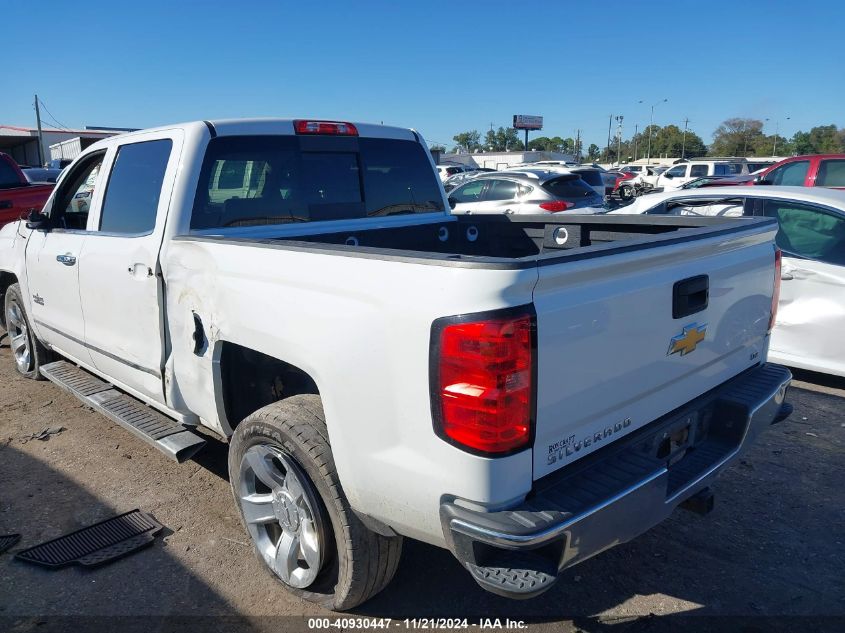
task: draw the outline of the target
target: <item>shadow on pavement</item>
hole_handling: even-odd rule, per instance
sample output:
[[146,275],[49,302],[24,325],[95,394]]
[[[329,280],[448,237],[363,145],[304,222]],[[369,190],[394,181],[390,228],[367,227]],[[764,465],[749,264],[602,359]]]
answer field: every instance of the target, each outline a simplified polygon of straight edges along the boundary
[[[153,618],[159,625],[151,626],[152,621],[118,616],[166,615],[183,618],[192,614],[225,618],[227,630],[250,630],[250,624],[238,615],[224,600],[167,551],[160,535],[151,546],[105,566],[92,569],[75,566],[52,570],[13,559],[16,552],[134,508],[130,499],[125,507],[116,508],[103,504],[86,490],[52,468],[9,445],[0,445],[0,533],[22,533],[21,542],[0,557],[0,631],[37,631],[134,630],[164,630],[176,623],[164,617]],[[88,615],[64,617],[68,613]]]

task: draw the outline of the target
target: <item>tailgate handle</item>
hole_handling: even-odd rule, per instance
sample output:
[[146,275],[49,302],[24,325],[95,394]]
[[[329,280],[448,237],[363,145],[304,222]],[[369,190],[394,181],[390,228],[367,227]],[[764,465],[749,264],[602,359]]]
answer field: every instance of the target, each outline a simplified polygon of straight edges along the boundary
[[672,315],[674,319],[682,318],[699,312],[707,308],[709,299],[709,279],[708,275],[700,275],[676,282],[673,288],[673,292]]

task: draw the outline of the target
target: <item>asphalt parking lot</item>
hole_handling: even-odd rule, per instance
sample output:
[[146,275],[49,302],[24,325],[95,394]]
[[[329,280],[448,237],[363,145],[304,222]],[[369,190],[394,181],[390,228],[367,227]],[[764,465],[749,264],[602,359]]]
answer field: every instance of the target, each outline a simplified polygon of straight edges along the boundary
[[[276,619],[268,616],[334,615],[287,595],[258,565],[236,515],[225,472],[226,445],[216,442],[195,460],[179,466],[49,383],[24,380],[16,375],[5,344],[0,356],[0,533],[21,532],[21,543],[0,557],[0,629],[19,631],[58,629],[79,630],[101,616],[221,616],[229,629],[285,630],[306,622],[300,618]],[[771,429],[740,463],[725,473],[716,486],[716,508],[707,518],[681,511],[650,532],[566,572],[556,586],[541,598],[515,603],[481,591],[448,552],[407,540],[398,575],[386,591],[354,611],[355,616],[401,619],[433,616],[525,620],[556,630],[623,630],[631,623],[681,623],[694,616],[697,624],[724,631],[729,623],[743,622],[746,630],[812,630],[834,630],[845,623],[845,512],[845,491],[842,477],[845,453],[845,381],[804,373],[790,395],[796,411],[789,420]],[[135,507],[151,512],[167,528],[152,547],[100,569],[69,568],[51,571],[13,560],[14,552]],[[52,425],[65,428],[45,441],[30,438]],[[142,630],[165,630],[168,619],[151,626],[146,620]],[[135,620],[114,620],[123,631]]]

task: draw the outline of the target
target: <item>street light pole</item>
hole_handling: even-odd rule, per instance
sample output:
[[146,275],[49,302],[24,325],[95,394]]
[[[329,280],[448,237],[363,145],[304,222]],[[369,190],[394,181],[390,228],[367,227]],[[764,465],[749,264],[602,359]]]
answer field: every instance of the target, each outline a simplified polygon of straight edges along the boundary
[[687,131],[687,127],[689,122],[688,116],[687,118],[686,116],[684,121],[685,125],[682,138],[682,154],[681,158],[684,159],[685,157],[685,139]]
[[[649,130],[648,139],[647,162],[650,166],[651,139],[653,130],[654,112],[654,108],[661,103],[668,101],[668,97],[657,102],[651,106],[651,116]],[[642,101],[639,102],[642,103]]]
[[[776,132],[774,136],[773,148],[772,157],[774,158],[776,155],[776,149],[778,140],[779,132],[779,121],[776,121]],[[786,117],[786,120],[790,120],[791,117]]]
[[612,126],[613,115],[610,113],[609,118],[608,133],[607,138],[606,153],[607,162],[611,164],[609,150],[610,152],[611,125]]

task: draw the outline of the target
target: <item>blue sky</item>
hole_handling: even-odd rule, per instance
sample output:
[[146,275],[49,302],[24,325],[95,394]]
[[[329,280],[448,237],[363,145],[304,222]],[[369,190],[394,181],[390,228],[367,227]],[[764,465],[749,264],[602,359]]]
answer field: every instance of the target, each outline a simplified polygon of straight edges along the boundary
[[648,123],[650,104],[667,97],[655,110],[655,124],[682,124],[684,117],[708,144],[719,121],[736,115],[770,120],[768,134],[778,119],[784,136],[820,123],[845,126],[841,4],[829,0],[716,3],[675,1],[535,2],[401,2],[261,2],[150,0],[138,2],[0,0],[0,15],[5,23],[0,69],[0,124],[34,125],[33,96],[36,92],[62,126],[99,125],[145,127],[193,119],[260,116],[313,117],[382,122],[417,128],[431,142],[452,143],[452,136],[461,131],[510,124],[513,113],[544,115],[546,128],[541,135],[573,136],[579,127],[586,142],[605,145],[609,113],[624,115],[624,136]]

